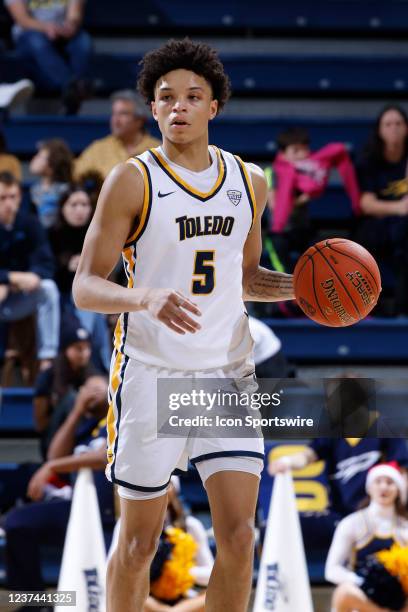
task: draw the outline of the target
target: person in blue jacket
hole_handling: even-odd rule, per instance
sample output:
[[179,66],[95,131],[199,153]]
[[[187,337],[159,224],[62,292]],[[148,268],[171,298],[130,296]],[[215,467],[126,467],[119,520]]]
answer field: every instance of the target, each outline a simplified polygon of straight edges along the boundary
[[0,176],[0,322],[8,322],[20,320],[36,312],[37,322],[37,354],[41,369],[48,367],[58,352],[60,316],[59,293],[53,278],[55,268],[54,259],[44,231],[37,218],[20,210],[22,198],[21,187],[18,181],[11,173],[3,172]]

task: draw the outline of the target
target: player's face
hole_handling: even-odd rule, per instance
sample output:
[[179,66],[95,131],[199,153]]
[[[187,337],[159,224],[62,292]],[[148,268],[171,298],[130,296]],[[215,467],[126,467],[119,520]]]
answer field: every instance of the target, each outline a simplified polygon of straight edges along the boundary
[[370,487],[370,495],[371,499],[381,505],[388,506],[394,504],[398,496],[399,491],[397,486],[394,481],[390,478],[385,476],[380,476],[374,479]]
[[379,135],[387,145],[398,145],[403,143],[408,133],[408,128],[402,115],[396,110],[390,110],[385,112],[380,121],[379,130]]
[[4,225],[12,225],[14,221],[21,203],[21,192],[18,185],[13,185],[9,186],[0,182],[0,223]]
[[176,144],[186,144],[195,140],[202,136],[207,134],[209,120],[213,119],[217,112],[218,102],[212,99],[212,92],[211,87],[205,79],[191,71],[180,69],[169,72],[160,78],[156,85],[155,99],[152,103],[152,114],[158,123],[163,137]]

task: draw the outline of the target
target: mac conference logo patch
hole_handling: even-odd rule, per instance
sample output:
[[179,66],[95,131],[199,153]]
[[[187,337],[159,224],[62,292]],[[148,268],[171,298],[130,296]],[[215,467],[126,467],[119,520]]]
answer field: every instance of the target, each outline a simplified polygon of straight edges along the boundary
[[236,206],[238,205],[240,201],[242,196],[242,192],[237,190],[228,190],[227,193],[228,196],[233,205]]

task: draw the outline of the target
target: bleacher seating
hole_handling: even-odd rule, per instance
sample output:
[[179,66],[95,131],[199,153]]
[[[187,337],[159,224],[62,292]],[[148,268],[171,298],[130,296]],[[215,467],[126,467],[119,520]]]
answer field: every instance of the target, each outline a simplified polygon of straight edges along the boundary
[[[314,148],[318,148],[330,142],[343,142],[351,145],[358,150],[366,140],[372,124],[368,119],[315,119],[298,117],[291,120],[266,117],[234,117],[221,115],[210,124],[210,142],[214,142],[222,148],[241,154],[247,159],[268,159],[276,149],[275,143],[278,132],[288,126],[300,123],[309,130]],[[90,117],[34,116],[30,115],[10,118],[5,125],[5,133],[10,150],[24,158],[33,154],[39,141],[58,135],[66,141],[75,153],[78,153],[94,139],[106,136],[109,131],[107,117]],[[156,122],[149,121],[148,128],[157,137],[158,133]]]
[[307,2],[300,0],[290,0],[284,3],[266,3],[262,0],[254,0],[249,7],[244,1],[224,0],[219,1],[211,0],[201,7],[186,0],[175,3],[169,3],[165,0],[140,0],[135,11],[133,3],[120,0],[115,6],[118,10],[112,11],[111,5],[92,0],[87,7],[87,24],[97,30],[115,28],[128,31],[131,29],[152,31],[165,28],[172,29],[178,28],[189,32],[193,29],[204,30],[216,29],[227,33],[234,29],[246,30],[250,28],[263,31],[267,29],[278,30],[304,30],[359,31],[404,31],[408,16],[408,4],[395,0],[385,3],[380,0],[338,0]]
[[[330,95],[347,94],[377,94],[392,95],[396,92],[400,93],[408,91],[408,81],[406,77],[406,57],[395,58],[391,63],[389,56],[337,56],[325,55],[319,56],[289,55],[232,55],[220,54],[231,80],[234,94],[271,95],[284,92],[313,95],[320,94]],[[113,91],[134,86],[140,69],[139,63],[141,56],[126,53],[108,54],[99,53],[93,58],[92,75],[98,83],[99,90],[108,93]],[[0,70],[5,80],[23,77],[26,63],[13,51],[5,54],[0,60]]]
[[[313,150],[333,141],[345,143],[355,155],[367,140],[375,112],[319,113],[318,105],[340,100],[351,103],[355,100],[377,102],[379,110],[384,101],[407,98],[408,80],[406,76],[407,52],[390,54],[385,44],[400,40],[403,44],[408,20],[408,0],[316,0],[290,0],[280,3],[253,0],[250,5],[242,0],[209,0],[201,6],[188,0],[170,3],[166,0],[139,0],[118,0],[113,8],[111,3],[89,0],[86,4],[86,27],[95,36],[96,50],[92,70],[97,86],[97,95],[105,100],[112,91],[135,85],[143,49],[127,46],[123,36],[143,42],[147,48],[151,39],[189,34],[196,38],[218,36],[223,43],[220,53],[232,82],[234,98],[248,106],[244,113],[230,111],[210,123],[210,141],[241,156],[247,161],[269,162],[276,151],[277,133],[290,125],[301,125],[309,129]],[[284,352],[289,360],[298,364],[388,364],[408,362],[408,320],[368,319],[350,328],[333,329],[302,319],[266,319],[267,323],[282,341]],[[39,141],[56,137],[65,139],[75,154],[79,154],[89,143],[109,133],[107,110],[105,114],[71,117],[44,114],[12,115],[6,119],[4,128],[9,150],[25,161],[33,155]],[[31,389],[4,389],[1,394],[0,411],[0,437],[35,437]],[[338,181],[334,178],[325,194],[310,205],[311,218],[322,228],[348,228],[352,217],[349,201]],[[10,45],[10,20],[4,6],[0,5],[0,80],[8,82],[27,76],[27,67]],[[252,112],[252,100],[280,99],[284,96],[298,103],[298,110],[289,117],[287,113],[264,114]],[[196,472],[191,472],[182,480],[186,499],[195,513],[205,507],[205,496]],[[6,500],[26,468],[16,463],[2,463],[0,467],[0,495]],[[44,548],[44,577],[49,584],[56,584],[62,550]],[[323,580],[323,551],[307,550],[309,575],[315,583]],[[276,41],[277,36],[282,37],[282,45],[268,50],[264,44],[252,53],[243,43],[242,49],[227,44],[234,36],[245,41]],[[405,389],[396,389],[379,394],[396,413],[405,405]],[[292,399],[302,405],[307,394],[308,401],[321,401],[322,395],[303,388],[300,393],[292,392]],[[4,540],[0,535],[0,584],[4,584]],[[316,104],[316,111],[302,114],[302,101],[310,97]],[[345,52],[349,36],[359,37],[360,44]],[[306,53],[301,52],[312,36],[321,37]],[[328,35],[334,32],[340,43],[327,48]],[[147,128],[158,137],[157,125],[150,119]],[[393,274],[385,269],[383,287]],[[371,54],[364,49],[366,41],[371,41]],[[24,190],[26,204],[29,183],[25,181]],[[285,40],[293,44],[285,53]],[[104,48],[104,36],[110,44]],[[384,44],[376,46],[379,37]],[[123,42],[115,47],[115,40]]]
[[406,319],[390,319],[368,318],[351,327],[333,328],[323,326],[306,319],[274,319],[264,321],[271,326],[282,342],[287,356],[296,362],[303,362],[326,363],[330,362],[353,363],[391,363],[408,361],[408,332]]

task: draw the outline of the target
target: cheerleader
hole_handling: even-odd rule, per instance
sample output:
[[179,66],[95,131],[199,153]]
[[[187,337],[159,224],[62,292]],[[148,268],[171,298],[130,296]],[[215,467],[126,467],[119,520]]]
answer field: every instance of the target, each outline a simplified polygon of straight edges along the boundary
[[391,609],[408,611],[408,607],[404,601],[404,595],[397,581],[390,590],[389,600],[385,589],[370,589],[374,580],[370,581],[369,570],[371,556],[382,550],[390,549],[393,544],[408,546],[408,515],[405,508],[407,500],[407,486],[405,476],[400,473],[396,462],[378,464],[369,470],[366,481],[366,491],[369,497],[363,508],[341,520],[336,529],[328,555],[325,570],[325,579],[337,585],[333,595],[332,605],[334,612],[383,612]]

